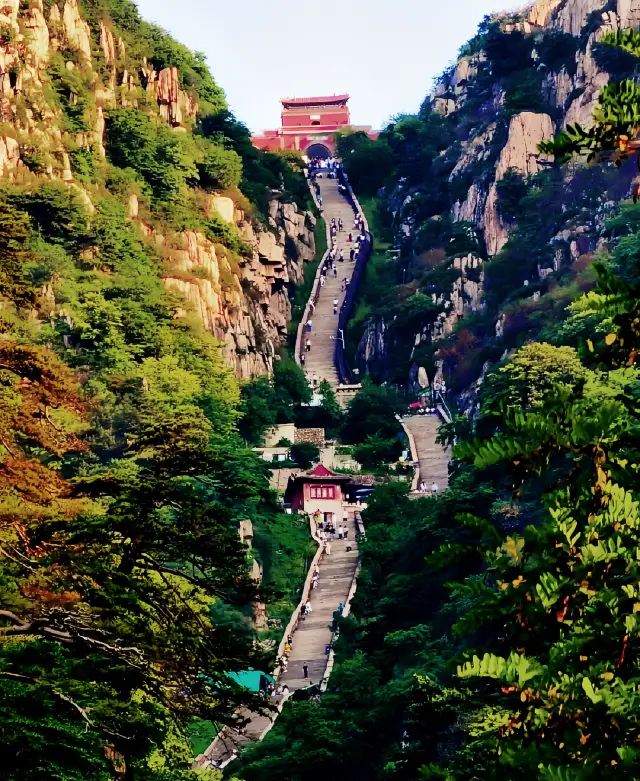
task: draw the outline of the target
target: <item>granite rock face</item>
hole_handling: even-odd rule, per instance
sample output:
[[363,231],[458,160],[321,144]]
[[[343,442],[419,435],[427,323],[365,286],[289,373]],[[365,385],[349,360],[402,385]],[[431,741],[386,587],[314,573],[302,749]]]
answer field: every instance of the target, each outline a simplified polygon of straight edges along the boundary
[[[526,179],[546,169],[552,161],[538,150],[541,142],[550,140],[569,124],[577,123],[588,128],[601,91],[611,78],[599,65],[597,46],[607,32],[640,26],[640,0],[538,0],[521,9],[497,14],[491,17],[505,34],[519,33],[528,36],[534,51],[532,68],[541,82],[539,108],[519,111],[507,110],[505,80],[492,74],[491,64],[484,51],[466,52],[441,77],[430,95],[430,109],[453,120],[451,144],[441,153],[438,164],[446,168],[453,195],[449,216],[453,222],[467,224],[479,238],[479,256],[447,257],[446,264],[456,272],[448,291],[433,298],[438,311],[435,322],[413,334],[411,362],[422,348],[448,339],[460,318],[482,311],[484,304],[484,264],[500,254],[517,225],[506,220],[500,209],[500,183],[511,173]],[[613,205],[604,199],[596,209],[579,209],[549,242],[548,258],[529,279],[522,278],[520,284],[535,286],[563,267],[567,268],[601,247],[603,224]],[[414,246],[426,222],[445,218],[442,212],[417,217],[415,204],[425,197],[419,185],[413,188],[401,180],[385,193],[386,204],[391,212],[396,246]],[[357,359],[361,372],[370,371],[383,381],[392,362],[389,358],[403,346],[396,340],[408,337],[394,335],[393,322],[380,318],[369,321],[360,344]],[[548,35],[557,33],[574,35],[575,49],[567,45],[564,62],[556,60],[550,68],[542,61],[537,46]],[[414,362],[409,368],[407,387],[419,391],[426,367]],[[509,318],[499,311],[494,322],[496,338],[502,338]],[[564,187],[569,188],[576,169],[570,166],[565,170]],[[627,191],[623,183],[617,198],[625,198]],[[531,301],[539,300],[540,291],[532,293]]]
[[251,255],[237,264],[228,262],[224,248],[215,245],[199,232],[189,231],[169,237],[155,235],[156,242],[164,248],[167,270],[163,276],[165,287],[182,294],[189,305],[183,312],[194,311],[207,329],[221,342],[226,359],[242,378],[249,378],[272,371],[277,349],[286,341],[291,309],[288,286],[302,282],[304,274],[304,261],[315,257],[314,218],[298,211],[296,205],[271,202],[271,210],[277,233],[256,229],[239,209],[235,209],[234,220],[243,239],[251,248]]
[[[0,120],[6,128],[0,138],[0,176],[19,182],[58,180],[73,189],[89,212],[96,211],[90,187],[75,179],[71,156],[78,149],[94,150],[104,160],[106,116],[112,107],[142,107],[177,132],[190,132],[200,109],[194,92],[184,87],[178,67],[155,68],[145,60],[141,66],[127,59],[127,47],[103,19],[92,29],[83,15],[79,0],[58,0],[45,5],[43,0],[7,0],[0,6],[0,25],[11,32],[0,45]],[[227,195],[209,193],[202,206],[204,219],[217,216],[237,232],[249,250],[239,259],[194,229],[172,234],[142,218],[138,194],[124,195],[128,215],[145,241],[151,242],[163,255],[162,279],[166,288],[184,299],[180,312],[186,317],[198,316],[205,328],[220,341],[226,359],[244,379],[271,371],[277,350],[286,339],[291,310],[289,299],[290,287],[303,281],[305,262],[315,258],[314,217],[291,204],[278,201],[275,192],[266,227],[247,214]],[[81,134],[65,131],[64,116],[45,88],[51,81],[46,69],[57,52],[64,52],[67,72],[79,69],[92,91],[90,128]],[[55,311],[54,289],[49,286],[42,294],[49,311]]]

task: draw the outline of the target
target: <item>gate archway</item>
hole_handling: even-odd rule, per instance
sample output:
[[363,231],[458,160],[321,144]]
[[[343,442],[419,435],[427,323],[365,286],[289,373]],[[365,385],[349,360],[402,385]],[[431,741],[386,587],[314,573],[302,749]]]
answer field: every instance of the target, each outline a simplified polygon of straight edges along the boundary
[[305,151],[306,156],[310,159],[320,159],[324,160],[331,157],[331,153],[327,146],[323,144],[319,143],[312,143]]

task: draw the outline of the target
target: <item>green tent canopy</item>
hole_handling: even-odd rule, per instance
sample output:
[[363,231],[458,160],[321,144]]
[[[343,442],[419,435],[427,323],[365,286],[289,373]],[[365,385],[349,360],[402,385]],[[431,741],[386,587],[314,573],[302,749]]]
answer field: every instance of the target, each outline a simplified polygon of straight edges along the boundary
[[246,670],[239,672],[231,673],[227,674],[237,683],[253,692],[265,691],[268,683],[276,684],[275,679],[269,674],[256,670]]

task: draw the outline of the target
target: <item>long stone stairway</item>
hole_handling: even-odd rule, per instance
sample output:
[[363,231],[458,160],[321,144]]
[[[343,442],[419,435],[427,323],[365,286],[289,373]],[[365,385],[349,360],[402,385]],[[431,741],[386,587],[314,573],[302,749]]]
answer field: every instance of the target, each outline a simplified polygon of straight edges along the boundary
[[414,415],[403,418],[403,425],[413,436],[417,453],[419,465],[419,475],[418,484],[424,482],[429,492],[434,481],[437,485],[440,492],[448,488],[448,466],[451,459],[450,451],[435,441],[441,420],[437,415]]
[[[354,583],[358,565],[357,526],[354,511],[350,510],[347,540],[331,540],[331,554],[323,554],[318,566],[319,570],[319,585],[310,592],[311,613],[300,620],[292,634],[291,652],[287,671],[279,675],[278,684],[287,686],[290,694],[314,684],[321,684],[328,673],[327,667],[329,660],[327,648],[332,642],[333,634],[332,627],[333,613],[341,603],[347,606]],[[245,710],[238,715],[247,722],[242,729],[224,728],[207,750],[196,762],[196,766],[207,768],[223,767],[233,759],[242,747],[261,740],[273,725],[287,697],[280,695],[265,701],[265,705],[275,709],[264,713],[252,713]],[[306,662],[308,667],[308,678],[304,677],[303,667]]]
[[317,179],[322,195],[323,214],[328,226],[333,218],[337,221],[342,217],[345,229],[337,234],[337,257],[343,249],[345,259],[342,263],[336,260],[337,278],[331,270],[327,273],[325,286],[320,289],[315,309],[311,314],[312,330],[309,334],[305,329],[302,347],[303,351],[307,337],[311,342],[311,352],[305,352],[304,368],[310,378],[316,373],[319,380],[326,379],[335,391],[339,384],[335,363],[336,339],[341,338],[338,329],[338,315],[333,315],[333,301],[338,298],[340,311],[346,293],[342,289],[342,283],[345,278],[350,281],[356,264],[349,260],[350,249],[356,245],[347,241],[350,231],[355,240],[358,231],[353,228],[354,213],[350,203],[338,192],[338,179],[328,179],[325,171],[321,177]]

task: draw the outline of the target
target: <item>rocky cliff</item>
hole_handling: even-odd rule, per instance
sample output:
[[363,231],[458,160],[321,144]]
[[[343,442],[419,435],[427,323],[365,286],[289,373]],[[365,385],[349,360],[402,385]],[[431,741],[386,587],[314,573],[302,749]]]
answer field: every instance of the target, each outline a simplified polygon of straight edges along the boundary
[[[302,281],[304,262],[314,257],[314,216],[272,188],[267,212],[259,216],[237,189],[198,182],[196,171],[206,157],[201,124],[202,104],[210,118],[225,114],[224,98],[195,58],[186,74],[174,63],[185,59],[184,50],[174,43],[176,53],[163,51],[147,56],[128,17],[118,18],[118,3],[88,4],[86,15],[77,1],[7,0],[0,9],[0,176],[19,187],[36,187],[38,182],[64,182],[92,214],[97,199],[114,193],[127,205],[129,218],[142,238],[159,254],[165,288],[183,297],[182,313],[195,312],[205,326],[223,345],[226,358],[243,378],[271,371],[275,353],[286,337],[290,287]],[[182,145],[172,163],[184,168],[184,197],[189,205],[180,222],[194,227],[184,230],[166,205],[160,210],[145,183],[119,181],[114,191],[113,159],[107,138],[111,113],[128,109],[139,111],[153,133],[160,124],[172,132]],[[203,229],[213,219],[243,250],[234,252]],[[51,312],[56,289],[55,282],[48,290]],[[231,142],[218,132],[214,139],[228,147]],[[174,142],[170,136],[162,141],[166,148]],[[187,163],[185,152],[194,158]]]
[[223,248],[210,241],[199,231],[187,231],[168,237],[155,233],[154,238],[163,248],[167,262],[167,269],[163,275],[164,284],[171,290],[179,291],[210,332],[221,342],[226,360],[236,367],[238,376],[245,378],[271,372],[277,349],[286,341],[288,323],[291,313],[289,294],[290,286],[300,284],[304,274],[304,262],[313,259],[315,254],[314,232],[315,218],[311,214],[299,211],[295,204],[271,201],[269,207],[269,231],[256,227],[229,197],[213,196],[209,207],[221,218],[237,227],[242,238],[251,249],[250,254],[231,265]]
[[[532,333],[530,326],[536,317],[543,323],[553,295],[565,301],[569,284],[588,285],[586,271],[597,248],[607,245],[605,222],[619,200],[627,195],[634,172],[630,169],[613,183],[606,172],[591,172],[581,164],[559,167],[538,148],[573,122],[588,126],[602,88],[629,65],[610,56],[601,42],[605,33],[640,24],[640,1],[627,0],[542,0],[522,10],[486,18],[475,38],[462,48],[458,62],[443,74],[418,115],[427,144],[440,144],[426,176],[406,166],[382,192],[392,225],[391,242],[400,250],[406,283],[398,288],[398,302],[415,291],[429,294],[435,306],[414,319],[414,332],[408,336],[398,325],[404,312],[399,304],[389,313],[389,300],[367,324],[356,358],[362,370],[368,370],[381,379],[407,379],[411,389],[451,381],[459,393],[474,385],[490,365]],[[400,159],[416,152],[407,142],[406,119],[383,133],[382,143],[388,143]],[[440,272],[433,271],[434,253],[440,253]],[[471,242],[459,242],[459,236],[467,232]],[[401,347],[410,343],[411,353]],[[401,352],[403,365],[396,365]]]

